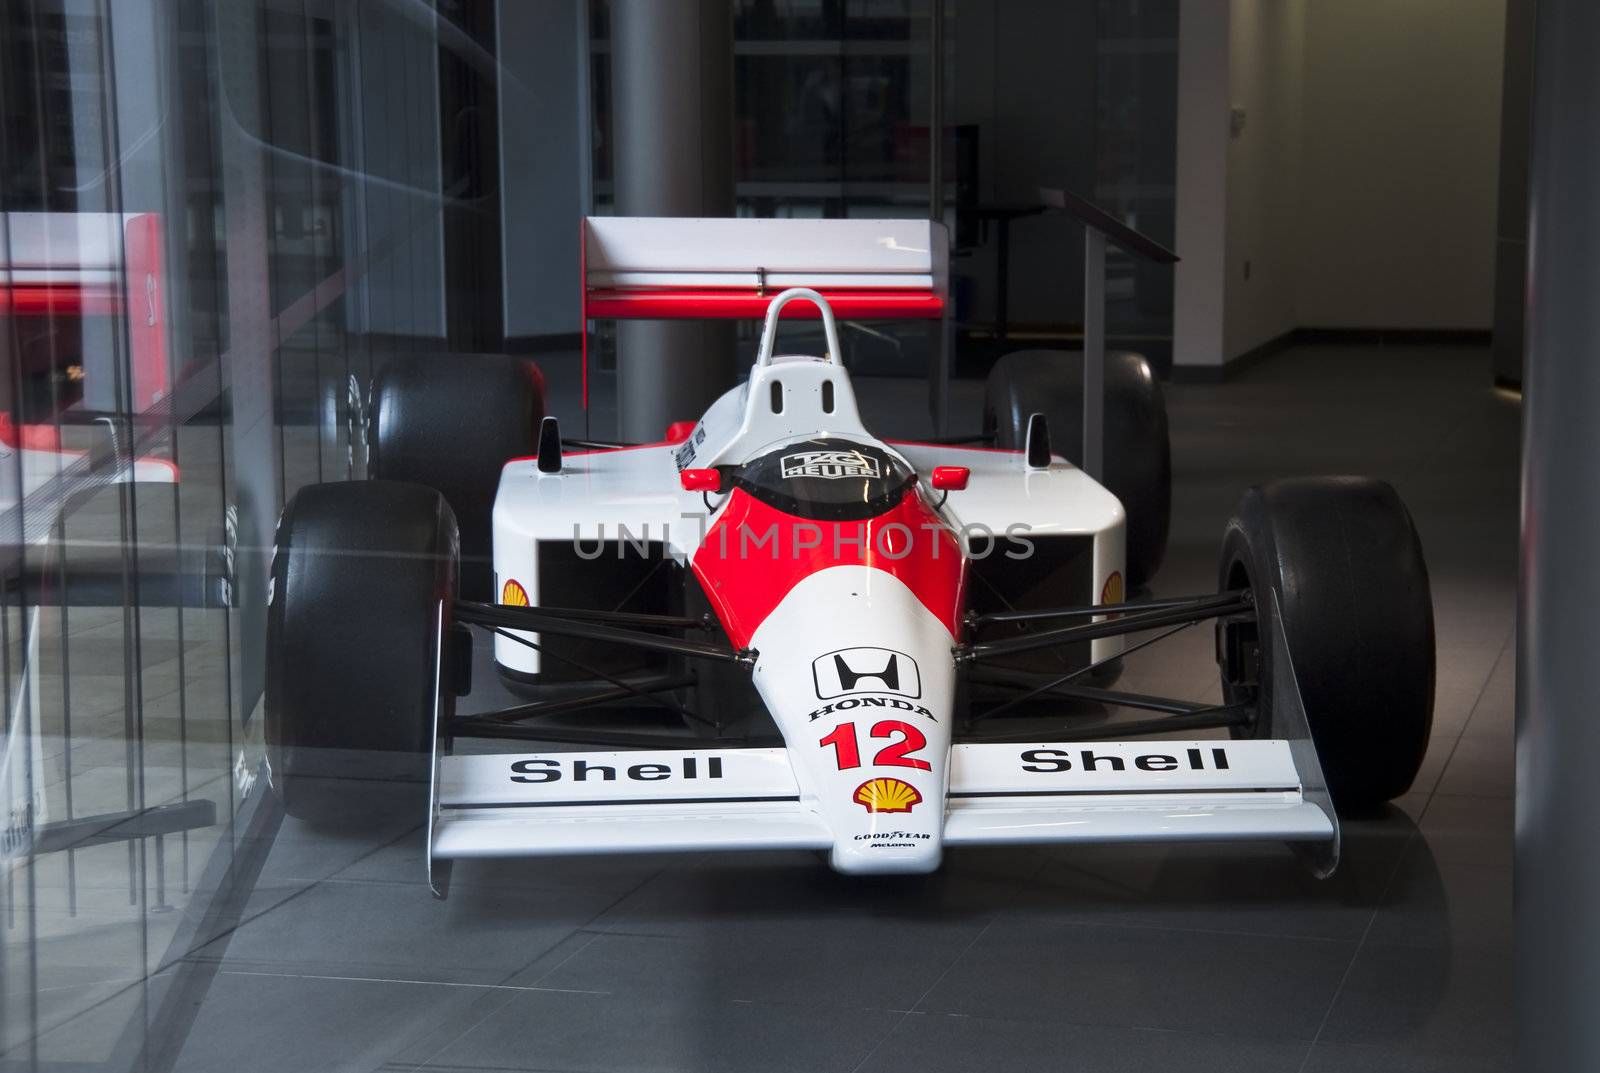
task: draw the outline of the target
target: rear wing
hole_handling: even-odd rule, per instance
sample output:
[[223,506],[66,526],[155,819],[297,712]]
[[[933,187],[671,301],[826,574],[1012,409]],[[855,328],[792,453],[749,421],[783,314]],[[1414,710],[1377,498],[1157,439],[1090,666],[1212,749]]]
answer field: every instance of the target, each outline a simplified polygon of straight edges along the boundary
[[[774,295],[793,286],[817,290],[841,320],[915,319],[944,322],[930,367],[930,393],[935,423],[941,427],[950,352],[947,314],[949,307],[948,236],[942,223],[915,219],[812,219],[584,217],[581,230],[582,307],[584,350],[583,403],[588,408],[588,329],[591,319],[761,319]],[[820,312],[812,303],[790,303],[783,308],[783,317],[816,318]]]
[[[123,410],[122,391],[127,390],[134,413],[147,411],[168,394],[171,376],[168,358],[162,220],[156,213],[16,212],[0,214],[0,319],[34,320],[29,333],[62,331],[63,345],[38,346],[16,357],[30,374],[70,377],[82,394],[81,409],[102,415]],[[115,367],[125,333],[130,375],[125,385]],[[44,369],[40,363],[61,363],[61,369]]]

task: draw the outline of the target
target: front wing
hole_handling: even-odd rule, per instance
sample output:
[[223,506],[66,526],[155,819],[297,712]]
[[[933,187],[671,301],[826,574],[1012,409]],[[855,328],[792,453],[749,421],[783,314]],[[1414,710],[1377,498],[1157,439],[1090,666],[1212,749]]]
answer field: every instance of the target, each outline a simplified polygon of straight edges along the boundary
[[[926,833],[901,831],[894,816],[919,807],[943,810],[942,841],[952,845],[1096,842],[1285,841],[1299,849],[1319,876],[1329,876],[1339,863],[1340,830],[1302,701],[1275,594],[1272,612],[1271,739],[1187,740],[1147,739],[1126,742],[962,743],[951,745],[943,800],[878,802],[870,823],[852,836],[895,848]],[[785,748],[451,755],[436,747],[431,777],[428,850],[429,882],[437,896],[445,894],[451,861],[461,858],[647,851],[696,851],[781,848],[837,850],[840,834],[825,819],[829,809],[803,792]],[[435,710],[435,742],[442,740]]]
[[[646,851],[697,851],[783,848],[828,850],[836,839],[815,803],[803,800],[784,748],[467,755],[441,756],[431,830],[430,859]],[[959,744],[952,747],[943,839],[951,845],[1063,842],[1256,840],[1329,843],[1338,836],[1331,810],[1307,798],[1288,740],[1196,740],[1027,744]],[[866,838],[898,837],[892,814],[884,813]]]

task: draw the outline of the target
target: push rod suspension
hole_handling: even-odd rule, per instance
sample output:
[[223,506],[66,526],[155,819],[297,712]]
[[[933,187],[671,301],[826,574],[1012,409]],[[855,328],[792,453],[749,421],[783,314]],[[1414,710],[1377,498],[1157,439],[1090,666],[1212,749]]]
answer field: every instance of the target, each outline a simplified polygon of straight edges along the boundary
[[967,614],[965,621],[970,628],[979,628],[988,624],[1036,621],[1051,619],[1091,617],[1110,614],[1119,615],[1205,606],[1225,598],[1234,599],[1240,594],[1230,593],[1136,601],[1112,604],[1086,605],[1058,608],[1013,610]]
[[495,605],[459,600],[454,604],[456,621],[501,629],[512,629],[612,643],[688,657],[738,664],[749,664],[755,659],[751,650],[734,650],[703,642],[627,629],[609,623],[571,617],[564,611],[538,608]]
[[1060,683],[1057,676],[1002,668],[978,666],[969,673],[969,681],[975,684],[1034,690],[1045,687],[1035,695],[1101,703],[1108,705],[1180,715],[1190,714],[1210,709],[1215,706],[1154,696]]
[[1248,592],[1227,593],[1205,601],[1195,601],[1176,608],[1125,613],[1114,619],[1059,628],[1028,635],[972,643],[957,650],[956,660],[963,663],[1006,656],[1103,637],[1121,635],[1170,625],[1187,624],[1249,610],[1253,605]]
[[577,695],[527,703],[492,711],[474,713],[457,719],[478,722],[488,721],[499,724],[507,724],[584,709],[592,706],[692,686],[697,679],[692,675],[654,677],[648,680],[625,682],[621,685]]

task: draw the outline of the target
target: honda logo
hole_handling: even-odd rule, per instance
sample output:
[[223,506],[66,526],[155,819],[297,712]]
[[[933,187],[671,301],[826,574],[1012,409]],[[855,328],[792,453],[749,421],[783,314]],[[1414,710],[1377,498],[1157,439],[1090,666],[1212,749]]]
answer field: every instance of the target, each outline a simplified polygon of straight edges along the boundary
[[813,660],[813,674],[818,698],[824,700],[852,693],[889,693],[912,698],[920,697],[920,677],[916,662],[908,655],[892,650],[873,647],[858,647],[834,651]]

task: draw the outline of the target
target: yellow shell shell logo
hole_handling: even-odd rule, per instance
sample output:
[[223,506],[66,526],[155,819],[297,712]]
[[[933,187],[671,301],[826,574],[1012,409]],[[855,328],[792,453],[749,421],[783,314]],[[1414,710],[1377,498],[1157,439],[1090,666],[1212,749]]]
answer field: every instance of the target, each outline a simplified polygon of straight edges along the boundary
[[1124,584],[1122,574],[1118,571],[1113,571],[1108,577],[1103,587],[1100,600],[1101,604],[1114,604],[1124,602]]
[[860,785],[853,795],[853,800],[864,807],[869,813],[908,813],[923,799],[916,788],[898,778],[882,777],[869,780]]
[[501,605],[518,606],[525,607],[531,605],[527,592],[521,584],[514,580],[507,580],[503,587]]

